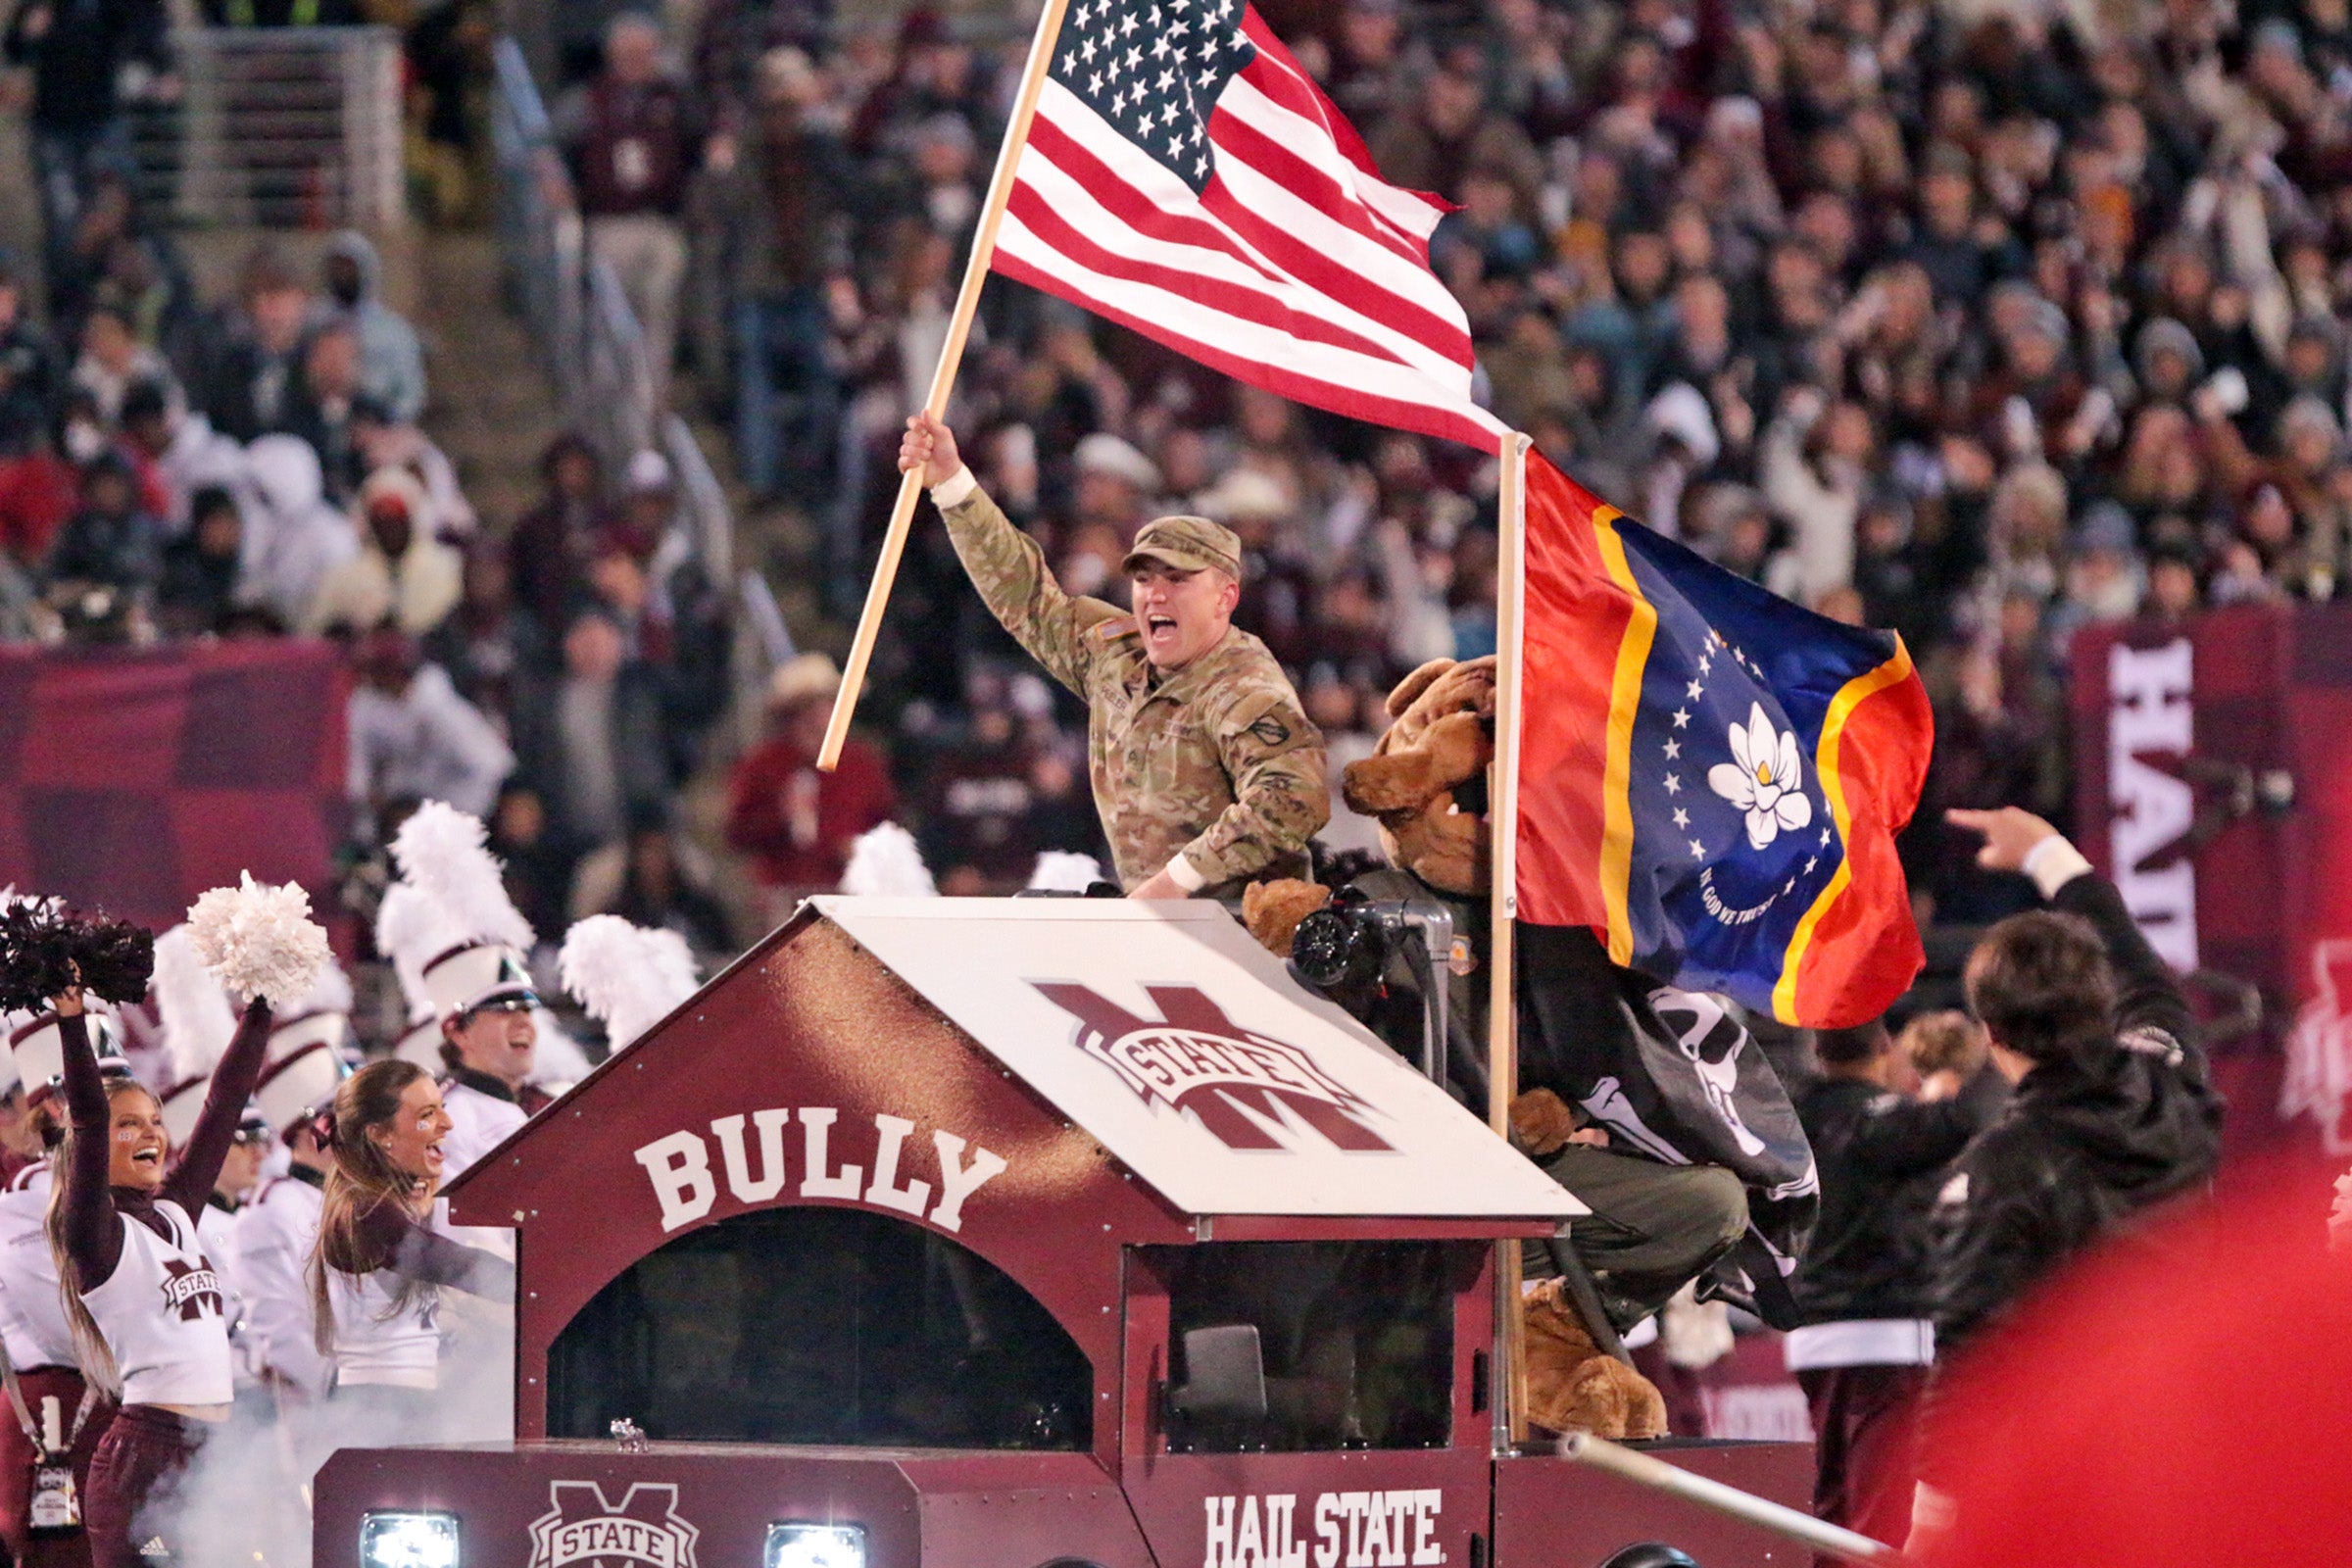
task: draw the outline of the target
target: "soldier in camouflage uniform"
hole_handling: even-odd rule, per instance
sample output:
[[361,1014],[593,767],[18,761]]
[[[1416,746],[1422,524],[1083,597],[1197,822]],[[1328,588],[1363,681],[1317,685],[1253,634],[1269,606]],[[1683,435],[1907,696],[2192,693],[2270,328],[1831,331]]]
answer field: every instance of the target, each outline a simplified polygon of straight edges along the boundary
[[922,470],[961,560],[988,607],[1029,653],[1089,705],[1090,772],[1095,798],[1122,885],[1132,897],[1236,897],[1250,879],[1308,875],[1305,846],[1329,813],[1324,742],[1275,660],[1258,639],[1230,625],[1242,571],[1238,539],[1204,517],[1163,516],[1141,529],[1123,567],[1133,583],[1133,612],[1099,599],[1067,596],[1056,583],[1037,544],[1013,526],[962,465],[945,423],[919,416],[909,420],[900,460],[901,470]]

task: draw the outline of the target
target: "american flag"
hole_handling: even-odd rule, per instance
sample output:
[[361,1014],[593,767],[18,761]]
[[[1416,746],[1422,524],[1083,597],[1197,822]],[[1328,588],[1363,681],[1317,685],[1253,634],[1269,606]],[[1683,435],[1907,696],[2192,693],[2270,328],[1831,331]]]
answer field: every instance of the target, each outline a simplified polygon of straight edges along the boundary
[[992,264],[997,270],[1086,307],[1244,381],[1344,415],[1497,451],[1506,426],[1471,400],[1473,352],[1463,309],[1428,268],[1428,238],[1447,205],[1382,182],[1358,137],[1255,13],[1240,0],[1072,0],[1020,162]]

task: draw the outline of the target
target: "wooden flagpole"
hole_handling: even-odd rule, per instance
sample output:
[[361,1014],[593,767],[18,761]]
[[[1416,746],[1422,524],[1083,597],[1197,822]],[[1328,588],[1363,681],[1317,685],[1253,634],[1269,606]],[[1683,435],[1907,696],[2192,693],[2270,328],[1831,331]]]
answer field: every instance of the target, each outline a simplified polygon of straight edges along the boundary
[[[1069,0],[1046,0],[1020,83],[1014,111],[1000,151],[944,344],[924,407],[931,418],[944,418],[983,286],[990,270],[998,235]],[[904,475],[816,763],[823,772],[835,769],[848,733],[910,528],[914,508],[922,488],[920,468]]]
[[[1532,439],[1514,431],[1503,440],[1498,507],[1497,654],[1494,750],[1489,784],[1490,863],[1489,1033],[1490,1121],[1497,1136],[1510,1137],[1509,1111],[1517,1089],[1515,962],[1517,769],[1522,705],[1526,466]],[[1500,1387],[1493,1400],[1495,1448],[1504,1452],[1526,1438],[1524,1318],[1521,1296],[1521,1243],[1514,1239],[1497,1244],[1496,1292],[1497,1348],[1494,1362]]]

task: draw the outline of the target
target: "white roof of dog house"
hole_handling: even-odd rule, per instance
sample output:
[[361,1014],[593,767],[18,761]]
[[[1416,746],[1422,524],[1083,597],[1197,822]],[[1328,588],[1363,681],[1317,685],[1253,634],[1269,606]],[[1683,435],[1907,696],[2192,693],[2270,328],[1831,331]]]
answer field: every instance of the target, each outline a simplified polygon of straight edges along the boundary
[[1212,903],[1033,899],[868,899],[824,896],[812,904],[1181,1211],[1203,1214],[1566,1219],[1588,1212],[1576,1200],[1334,1004],[1301,989],[1224,908]]

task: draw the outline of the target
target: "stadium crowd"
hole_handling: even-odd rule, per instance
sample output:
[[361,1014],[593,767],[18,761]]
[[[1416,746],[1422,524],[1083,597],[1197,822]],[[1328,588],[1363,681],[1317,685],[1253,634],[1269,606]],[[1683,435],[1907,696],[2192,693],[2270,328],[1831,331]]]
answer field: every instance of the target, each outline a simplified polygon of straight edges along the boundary
[[[1940,745],[1928,807],[2019,804],[2066,820],[2064,684],[2069,635],[2084,622],[2338,590],[2352,495],[2339,305],[2352,256],[2352,212],[2341,199],[2352,28],[2332,2],[2035,10],[1891,3],[1349,4],[1260,8],[1358,128],[1387,177],[1461,204],[1433,245],[1434,264],[1468,308],[1492,405],[1596,493],[1737,571],[1832,614],[1902,631],[1936,694]],[[669,91],[700,108],[653,163],[676,175],[629,211],[660,210],[684,254],[677,318],[705,387],[732,407],[745,481],[814,514],[831,607],[848,612],[892,480],[886,453],[927,379],[1003,118],[1013,47],[982,48],[919,10],[889,39],[852,28],[831,44],[819,9],[713,6]],[[1294,669],[1343,760],[1377,730],[1389,682],[1429,656],[1480,654],[1493,644],[1493,474],[1459,449],[1328,419],[1230,383],[1033,295],[996,289],[955,412],[982,477],[1078,588],[1104,584],[1141,520],[1180,505],[1235,526],[1251,551],[1250,623]],[[922,546],[884,676],[902,713],[891,747],[903,781],[981,768],[996,782],[929,806],[935,854],[1001,882],[1002,807],[1018,798],[1044,697],[1027,687],[934,534]],[[1926,906],[1964,922],[2000,910],[1939,829],[1921,828],[1908,848]],[[627,126],[574,143],[590,166]],[[617,102],[633,65],[587,90]]]

